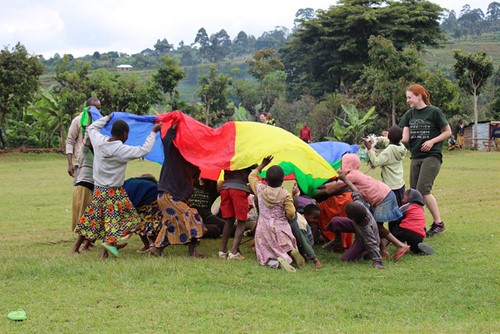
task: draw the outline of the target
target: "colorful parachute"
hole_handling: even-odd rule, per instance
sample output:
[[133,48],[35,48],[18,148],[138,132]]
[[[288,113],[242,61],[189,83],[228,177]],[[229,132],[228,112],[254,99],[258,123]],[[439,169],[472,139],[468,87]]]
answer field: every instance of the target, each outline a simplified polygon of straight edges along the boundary
[[341,167],[341,159],[344,154],[349,153],[357,153],[360,147],[356,144],[353,145],[342,142],[322,141],[324,142],[316,142],[309,145],[317,152],[336,170]]
[[[141,145],[151,130],[154,122],[161,121],[162,125],[161,136],[165,134],[173,122],[178,122],[177,133],[174,143],[186,160],[200,167],[203,177],[217,180],[222,170],[233,170],[242,169],[260,163],[263,158],[270,155],[275,157],[270,165],[278,165],[282,167],[286,175],[294,175],[301,190],[310,196],[314,196],[316,188],[337,175],[334,169],[327,161],[310,146],[291,133],[281,128],[256,122],[227,122],[219,128],[211,128],[178,111],[151,116],[139,116],[121,112],[115,112],[109,124],[101,131],[108,136],[113,122],[118,119],[122,119],[127,122],[130,129],[127,145]],[[164,158],[159,134],[152,151],[145,158],[153,162],[163,163]],[[96,108],[91,108],[93,119],[100,119],[100,115]]]

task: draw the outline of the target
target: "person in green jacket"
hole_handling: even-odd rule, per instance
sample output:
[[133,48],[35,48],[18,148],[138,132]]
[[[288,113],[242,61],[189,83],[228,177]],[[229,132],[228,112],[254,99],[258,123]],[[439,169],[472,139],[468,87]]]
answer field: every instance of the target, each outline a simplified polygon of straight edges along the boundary
[[[403,177],[404,175],[402,162],[406,156],[407,150],[405,146],[401,143],[402,137],[402,130],[399,126],[395,125],[388,129],[388,137],[387,135],[388,144],[383,150],[378,153],[374,148],[369,140],[365,140],[364,142],[370,162],[373,167],[381,167],[381,175],[382,181],[389,186],[396,196],[397,201],[399,206],[401,206],[405,190],[405,183]],[[385,139],[385,137],[380,138]]]

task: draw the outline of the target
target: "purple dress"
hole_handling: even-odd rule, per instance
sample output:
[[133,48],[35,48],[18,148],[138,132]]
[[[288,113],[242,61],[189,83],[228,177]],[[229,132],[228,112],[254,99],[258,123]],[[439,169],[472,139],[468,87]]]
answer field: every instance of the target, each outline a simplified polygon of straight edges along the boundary
[[255,242],[256,254],[259,264],[264,265],[271,259],[276,259],[280,257],[284,258],[288,263],[292,263],[292,259],[287,253],[296,248],[296,240],[292,233],[291,228],[285,214],[285,201],[283,200],[272,207],[267,207],[261,196],[261,191],[267,185],[259,184],[256,186],[259,206],[259,213],[258,222],[255,234]]

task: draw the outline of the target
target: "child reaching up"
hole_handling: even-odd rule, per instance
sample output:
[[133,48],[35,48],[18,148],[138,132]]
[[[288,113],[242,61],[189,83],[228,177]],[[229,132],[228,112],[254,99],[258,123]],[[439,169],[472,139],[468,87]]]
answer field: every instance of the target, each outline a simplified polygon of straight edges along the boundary
[[435,252],[433,248],[423,243],[426,233],[425,234],[426,219],[424,209],[424,202],[423,197],[419,191],[415,189],[409,189],[404,193],[403,200],[404,205],[400,208],[404,215],[400,220],[389,223],[390,232],[397,238],[403,242],[405,242],[409,245],[412,252],[416,254],[424,254],[431,255]]
[[364,142],[370,162],[373,167],[381,167],[381,175],[382,181],[389,186],[396,196],[398,207],[402,205],[402,199],[405,189],[405,183],[403,177],[403,166],[402,162],[406,155],[407,151],[406,147],[401,143],[402,137],[402,130],[399,126],[395,125],[388,129],[388,145],[380,153],[376,153],[375,149],[369,140]]
[[112,115],[100,119],[88,127],[88,134],[94,150],[94,163],[93,168],[94,188],[92,200],[80,220],[75,232],[89,239],[102,239],[104,248],[103,257],[108,255],[106,250],[115,256],[120,256],[116,243],[122,238],[135,231],[142,221],[123,187],[127,162],[145,156],[151,151],[155,140],[156,134],[161,128],[161,124],[156,124],[142,146],[131,146],[123,144],[128,140],[129,129],[128,124],[122,120],[118,120],[113,123],[110,137],[102,135],[100,131],[110,120]]
[[293,219],[296,213],[291,194],[282,186],[284,178],[284,173],[281,167],[277,166],[271,166],[266,173],[266,185],[258,181],[258,175],[262,170],[266,166],[272,161],[273,157],[270,156],[263,159],[261,164],[254,170],[250,173],[249,178],[250,187],[258,199],[259,213],[259,218],[255,234],[255,243],[256,253],[259,264],[264,265],[273,266],[273,262],[278,262],[280,267],[290,272],[294,272],[295,268],[291,264],[294,260],[299,266],[303,265],[304,261],[297,248],[296,240],[292,232],[290,225],[288,221]]

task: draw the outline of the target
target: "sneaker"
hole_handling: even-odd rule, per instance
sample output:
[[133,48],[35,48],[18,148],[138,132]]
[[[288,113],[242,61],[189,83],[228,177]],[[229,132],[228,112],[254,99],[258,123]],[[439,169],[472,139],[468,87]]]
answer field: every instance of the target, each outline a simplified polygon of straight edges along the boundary
[[441,223],[435,222],[433,222],[430,229],[426,232],[426,236],[429,237],[442,232],[446,229],[445,228],[444,222],[439,222]]
[[228,252],[224,252],[220,251],[218,253],[219,258],[226,259],[227,259],[228,255]]
[[284,258],[280,257],[278,257],[277,260],[279,263],[281,269],[283,269],[288,272],[296,272],[296,269],[287,262]]
[[432,247],[427,245],[423,243],[418,243],[417,247],[423,254],[427,255],[431,255],[435,253],[435,251]]
[[230,252],[227,255],[227,259],[230,260],[243,260],[246,258],[239,252],[238,252],[235,254],[234,254]]

